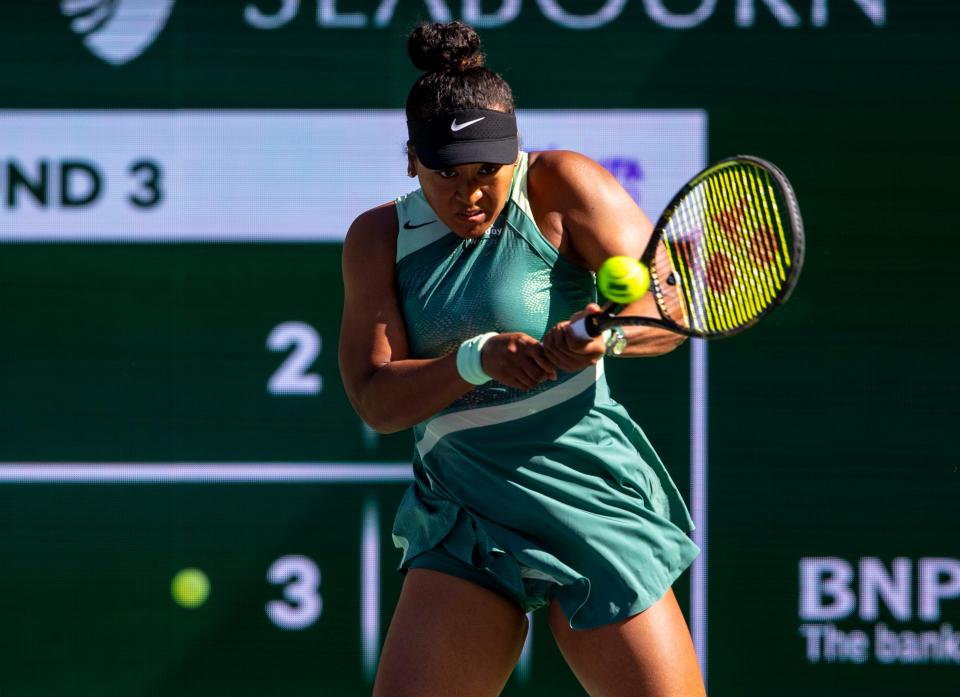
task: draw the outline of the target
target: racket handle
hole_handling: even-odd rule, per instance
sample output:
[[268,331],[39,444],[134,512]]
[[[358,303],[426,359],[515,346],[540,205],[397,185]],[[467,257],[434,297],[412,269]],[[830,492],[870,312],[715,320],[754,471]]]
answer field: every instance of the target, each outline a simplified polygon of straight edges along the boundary
[[571,331],[575,337],[583,341],[587,341],[602,334],[605,329],[617,323],[614,316],[625,308],[624,304],[608,303],[601,312],[588,315],[573,322],[569,326]]
[[569,326],[570,330],[574,337],[582,341],[588,341],[593,338],[600,335],[602,331],[598,320],[605,315],[598,313],[581,318],[572,322]]

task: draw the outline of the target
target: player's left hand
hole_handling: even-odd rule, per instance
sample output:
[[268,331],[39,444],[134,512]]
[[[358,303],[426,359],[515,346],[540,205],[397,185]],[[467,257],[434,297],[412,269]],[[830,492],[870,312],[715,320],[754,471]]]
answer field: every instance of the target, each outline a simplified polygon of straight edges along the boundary
[[577,372],[589,366],[597,363],[604,355],[606,348],[603,337],[599,336],[586,341],[577,338],[569,328],[570,323],[586,315],[602,311],[601,307],[594,303],[590,303],[582,310],[575,313],[567,320],[559,322],[546,333],[542,339],[545,356],[559,369],[568,372]]

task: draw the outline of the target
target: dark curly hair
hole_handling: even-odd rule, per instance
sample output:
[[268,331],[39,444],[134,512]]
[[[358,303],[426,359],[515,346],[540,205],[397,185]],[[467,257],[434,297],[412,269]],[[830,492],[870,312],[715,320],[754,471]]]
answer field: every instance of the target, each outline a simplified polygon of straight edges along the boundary
[[412,86],[406,101],[406,114],[408,119],[421,119],[463,109],[482,109],[495,107],[508,113],[515,112],[512,91],[506,81],[498,74],[485,67],[478,34],[472,27],[458,20],[447,23],[421,23],[410,33],[407,45],[408,54],[414,66],[425,73]]

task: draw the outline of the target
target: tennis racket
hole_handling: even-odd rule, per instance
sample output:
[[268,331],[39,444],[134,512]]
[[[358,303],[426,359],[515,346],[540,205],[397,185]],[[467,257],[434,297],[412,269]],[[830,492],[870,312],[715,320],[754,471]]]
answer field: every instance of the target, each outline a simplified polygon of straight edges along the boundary
[[771,163],[753,156],[739,155],[719,161],[699,173],[678,192],[657,221],[651,238],[639,261],[649,269],[650,287],[660,317],[622,316],[623,304],[610,303],[603,311],[580,319],[570,325],[575,335],[584,340],[597,336],[612,326],[652,325],[693,337],[712,338],[729,336],[747,329],[790,297],[803,264],[804,244],[802,219],[793,189],[784,174]]

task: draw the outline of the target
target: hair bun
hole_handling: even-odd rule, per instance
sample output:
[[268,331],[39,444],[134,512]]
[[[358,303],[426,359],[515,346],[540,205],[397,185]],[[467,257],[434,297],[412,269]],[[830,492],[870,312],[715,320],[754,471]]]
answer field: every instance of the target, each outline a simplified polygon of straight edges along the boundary
[[484,56],[480,50],[480,39],[476,31],[468,25],[459,21],[453,21],[445,24],[437,23],[422,23],[410,33],[407,47],[409,56],[415,68],[427,72],[464,72],[484,65]]

